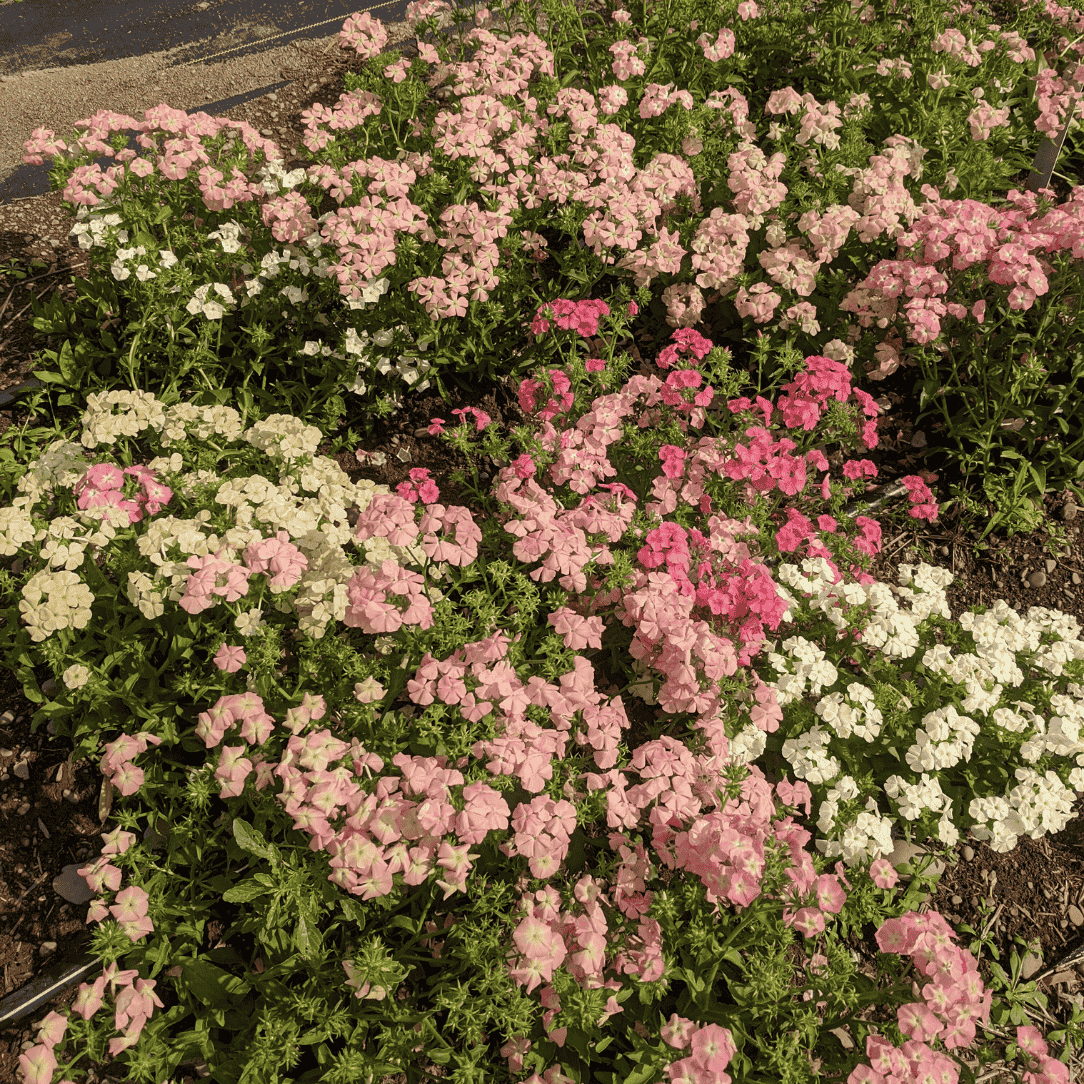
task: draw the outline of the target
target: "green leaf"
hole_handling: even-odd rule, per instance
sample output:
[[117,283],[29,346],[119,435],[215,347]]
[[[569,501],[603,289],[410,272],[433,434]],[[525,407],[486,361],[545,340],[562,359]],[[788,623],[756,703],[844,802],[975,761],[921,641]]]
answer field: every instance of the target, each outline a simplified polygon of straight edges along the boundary
[[321,940],[317,932],[311,929],[303,914],[299,918],[294,937],[294,943],[301,951],[303,958],[310,960],[319,953]]
[[233,820],[233,832],[235,839],[240,847],[245,850],[269,861],[273,861],[277,856],[274,850],[259,832],[241,818]]
[[247,902],[269,892],[267,887],[258,883],[254,880],[247,880],[241,884],[224,892],[221,898],[227,902]]
[[196,999],[213,1008],[226,1009],[250,990],[250,983],[201,959],[194,959],[180,965],[182,969],[181,983],[186,986]]

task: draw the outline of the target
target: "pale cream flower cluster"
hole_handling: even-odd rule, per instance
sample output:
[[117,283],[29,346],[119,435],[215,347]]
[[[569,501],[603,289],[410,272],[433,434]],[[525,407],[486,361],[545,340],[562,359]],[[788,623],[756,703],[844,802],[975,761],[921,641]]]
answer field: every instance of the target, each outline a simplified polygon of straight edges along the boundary
[[[174,443],[193,439],[206,440],[216,437],[232,442],[241,437],[244,425],[237,410],[222,405],[200,406],[189,403],[181,403],[170,407],[166,412],[160,431],[162,447],[169,447]],[[181,469],[180,461],[173,469],[175,473]],[[175,457],[170,457],[171,464]]]
[[274,414],[249,428],[244,434],[244,439],[274,459],[294,459],[314,456],[322,439],[322,434],[317,427],[306,424],[292,415]]
[[[119,436],[135,437],[148,427],[160,431],[165,423],[165,409],[151,392],[120,390],[101,393],[90,393],[87,397],[87,406],[82,416],[83,433],[81,439],[82,445],[89,450],[104,444],[113,444]],[[114,413],[114,408],[119,408],[119,413]]]
[[[905,819],[916,820],[928,810],[940,814],[938,837],[949,846],[960,838],[935,772],[969,760],[984,725],[996,726],[1011,733],[1032,734],[1020,749],[1024,760],[1033,766],[1046,754],[1077,759],[1069,784],[1084,791],[1084,687],[1070,682],[1067,693],[1049,691],[1040,707],[1007,696],[1028,678],[1016,660],[1019,653],[1027,657],[1030,668],[1058,678],[1068,662],[1084,659],[1079,623],[1069,615],[1033,606],[1023,618],[1000,599],[986,614],[962,613],[958,624],[976,640],[975,652],[955,652],[945,644],[931,644],[920,657],[924,669],[964,687],[963,714],[949,703],[925,714],[904,759],[922,781],[914,784],[894,775],[884,787]],[[839,603],[874,603],[874,616],[862,644],[899,659],[910,659],[920,647],[918,627],[931,613],[952,619],[944,589],[953,581],[950,571],[926,565],[901,565],[899,589],[883,584],[833,586],[826,561],[804,560],[801,572],[793,565],[781,565],[777,580],[800,591],[839,628],[844,627]],[[972,834],[998,850],[1010,850],[1023,833],[1037,838],[1062,820],[1073,796],[1052,770],[1041,776],[1031,767],[1018,770],[1019,785],[1003,797],[985,797],[971,801]],[[857,797],[857,788],[826,750],[831,735],[819,726],[784,743],[783,752],[798,776],[812,782],[833,782],[832,799],[821,804],[818,826],[832,837],[817,843],[829,856],[843,854],[849,863],[864,857],[857,841],[874,837],[849,816],[839,817],[839,800]],[[821,650],[800,636],[793,636],[766,656],[779,678],[769,683],[782,707],[834,683],[837,675]],[[821,697],[813,710],[840,736],[877,737],[882,721],[871,690],[856,682],[848,685],[846,700],[839,691]],[[778,592],[789,603],[785,619],[795,616],[797,600],[784,586]],[[900,694],[901,706],[911,708],[910,700]]]
[[24,585],[19,606],[20,612],[34,642],[42,642],[54,632],[64,629],[83,629],[89,624],[94,596],[74,571],[53,572],[43,570],[36,574]]

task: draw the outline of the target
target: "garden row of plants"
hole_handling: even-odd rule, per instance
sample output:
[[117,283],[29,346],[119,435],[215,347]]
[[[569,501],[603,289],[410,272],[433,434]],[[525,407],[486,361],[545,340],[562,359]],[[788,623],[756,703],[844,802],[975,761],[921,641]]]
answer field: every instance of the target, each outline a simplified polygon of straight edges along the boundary
[[[1084,646],[1071,616],[997,606],[951,618],[945,570],[901,565],[899,590],[869,576],[882,527],[841,509],[876,474],[877,380],[908,366],[945,419],[962,463],[1014,493],[1081,481],[1081,204],[1002,188],[1082,94],[1081,17],[1054,5],[1023,4],[1011,29],[942,2],[758,4],[693,0],[576,8],[545,0],[546,36],[526,7],[452,13],[454,32],[439,31],[443,0],[409,4],[419,55],[389,60],[379,19],[351,15],[342,36],[368,62],[333,109],[313,105],[306,146],[313,165],[286,173],[276,147],[243,124],[156,106],[142,121],[99,112],[76,140],[36,130],[26,160],[49,156],[93,268],[73,305],[42,305],[35,327],[58,337],[35,409],[55,426],[9,432],[0,523],[5,655],[45,723],[101,764],[113,810],[101,856],[86,867],[100,975],[20,1060],[27,1084],[78,1080],[108,1053],[134,1081],[160,1083],[193,1056],[220,1082],[426,1080],[438,1065],[450,1081],[969,1081],[963,1057],[1000,1009],[947,920],[917,909],[929,879],[898,882],[892,839],[949,846],[967,833],[1001,851],[1064,827],[1084,780]],[[349,478],[320,447],[351,448],[410,394],[476,375],[512,377],[530,424],[505,433],[477,406],[430,424],[455,449],[502,464],[475,511],[446,502],[424,468],[395,489]],[[1003,1054],[1034,1084],[1066,1082],[1083,1015],[1056,1034],[1021,1025]],[[875,978],[860,972],[845,940],[871,931],[881,952]],[[905,478],[913,518],[936,519],[938,503],[919,476]],[[643,331],[665,344],[643,375],[628,348]],[[1026,422],[1012,448],[1001,426],[1008,411]],[[205,943],[210,918],[226,922],[221,947]],[[790,769],[773,783],[758,765],[773,757]],[[133,125],[145,154],[122,150]],[[512,11],[535,31],[507,33]],[[112,148],[117,166],[86,164]]]

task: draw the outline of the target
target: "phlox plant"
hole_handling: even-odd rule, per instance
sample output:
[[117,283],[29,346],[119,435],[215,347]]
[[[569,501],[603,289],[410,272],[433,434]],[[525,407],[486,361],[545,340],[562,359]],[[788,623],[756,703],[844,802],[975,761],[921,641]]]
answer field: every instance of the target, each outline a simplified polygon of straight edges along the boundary
[[[841,442],[876,446],[876,408],[836,362],[811,356],[777,403],[732,399],[730,436],[689,441],[716,392],[697,369],[711,342],[680,329],[657,361],[668,376],[620,379],[613,352],[524,380],[520,400],[540,423],[495,482],[496,513],[479,525],[465,509],[445,508],[432,481],[418,475],[394,493],[368,491],[352,526],[342,501],[357,496],[313,453],[319,434],[283,415],[246,429],[228,408],[163,407],[149,394],[90,401],[79,444],[59,442],[19,482],[25,501],[4,512],[5,542],[24,559],[19,647],[31,664],[43,657],[66,684],[71,654],[96,664],[108,646],[74,641],[49,616],[80,624],[88,588],[122,610],[121,575],[136,553],[171,585],[167,597],[147,572],[129,603],[162,608],[141,635],[150,640],[188,614],[193,641],[212,645],[271,588],[283,626],[298,618],[295,658],[257,688],[240,688],[249,653],[228,640],[198,657],[208,678],[180,713],[154,712],[101,746],[101,772],[119,797],[101,855],[82,871],[97,894],[89,913],[103,974],[81,988],[70,1014],[51,1013],[21,1064],[27,1082],[81,1078],[80,1062],[112,1054],[136,1081],[161,1081],[188,1057],[204,1057],[216,1079],[357,1080],[439,1064],[455,1078],[548,1081],[830,1079],[879,1082],[958,1074],[956,1056],[988,1018],[992,996],[942,916],[917,913],[922,881],[895,895],[896,871],[884,858],[816,854],[796,816],[813,812],[808,783],[768,779],[754,761],[787,721],[784,703],[752,667],[770,632],[784,631],[791,603],[764,560],[792,552],[846,588],[873,588],[860,560],[878,549],[880,526],[858,516],[854,539],[818,507],[838,505],[873,464],[849,458],[835,477],[822,450],[770,435],[772,416],[808,445],[822,417],[839,422]],[[576,355],[606,306],[561,301],[536,313],[531,328]],[[128,496],[99,447],[163,446],[182,448],[139,465],[159,510]],[[39,536],[33,507],[48,499],[99,538],[70,537],[66,553]],[[221,476],[212,468],[238,437],[269,460],[280,478]],[[859,972],[844,940],[871,923],[883,956],[873,977]],[[833,659],[861,651],[871,610],[853,593],[839,609],[854,636]],[[80,583],[35,593],[38,568],[64,558]],[[601,694],[584,649],[607,650],[617,693]],[[1067,1081],[1063,1065],[1027,1041],[1041,1081]],[[475,409],[448,438],[468,441],[491,423]],[[937,515],[922,479],[912,478],[912,513]],[[298,603],[308,575],[318,576],[326,610]],[[862,1008],[895,1005],[897,1022],[871,1027]],[[657,700],[662,712],[633,726],[635,699]],[[227,926],[220,946],[202,946],[209,915]],[[191,528],[227,510],[213,541]],[[855,1038],[850,1051],[830,1032],[844,1026]]]
[[[126,382],[172,401],[223,402],[230,391],[263,414],[287,410],[327,430],[394,410],[404,389],[447,386],[469,374],[522,376],[541,360],[523,341],[523,313],[555,298],[629,300],[631,287],[651,289],[640,329],[707,324],[743,367],[753,331],[780,334],[802,355],[832,357],[862,374],[885,372],[884,338],[846,321],[849,307],[879,295],[867,279],[921,215],[953,210],[950,193],[978,202],[1001,200],[1038,141],[1068,115],[1080,90],[1075,16],[1054,5],[1022,4],[1015,28],[984,27],[972,9],[935,0],[758,4],[688,0],[583,11],[545,0],[546,36],[526,4],[451,13],[456,38],[439,30],[451,8],[441,0],[409,4],[407,17],[419,35],[417,57],[385,54],[386,29],[367,12],[347,20],[341,38],[367,61],[334,108],[312,107],[304,149],[312,164],[286,173],[280,149],[243,124],[157,106],[141,121],[103,111],[85,121],[86,133],[66,140],[40,128],[27,143],[27,162],[48,155],[94,269],[70,307],[58,298],[34,309],[38,331],[68,337],[39,374],[57,394]],[[1050,486],[1064,483],[1072,441],[1045,440],[1048,408],[1034,406],[1035,469]],[[988,255],[992,281],[1036,282],[1035,258],[1016,242]],[[976,421],[958,411],[948,426],[969,449],[977,440],[984,456],[1000,407],[987,401]],[[1029,408],[1046,381],[1035,365],[1018,376]],[[758,394],[777,390],[788,374],[758,373]],[[144,156],[120,147],[127,128],[139,129]],[[93,152],[117,158],[106,172],[86,163]],[[1077,399],[1075,368],[1063,394]],[[512,13],[530,29],[512,35]],[[944,301],[958,319],[964,301]]]

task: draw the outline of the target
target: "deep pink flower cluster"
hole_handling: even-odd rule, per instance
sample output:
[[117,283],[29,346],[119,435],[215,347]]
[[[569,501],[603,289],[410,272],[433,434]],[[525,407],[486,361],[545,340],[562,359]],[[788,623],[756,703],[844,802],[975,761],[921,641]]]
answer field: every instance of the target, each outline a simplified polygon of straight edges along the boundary
[[439,497],[439,489],[430,476],[429,469],[417,468],[409,470],[409,481],[401,483],[395,488],[398,495],[414,505],[420,500],[426,504],[433,504]]
[[[144,514],[154,515],[161,511],[172,497],[172,490],[158,482],[156,472],[146,467],[138,465],[121,469],[114,464],[100,463],[90,467],[74,487],[78,509],[115,506],[127,513],[130,525],[142,521]],[[123,489],[125,476],[133,476],[139,484],[140,492],[132,499],[125,499]]]
[[558,328],[575,330],[581,337],[591,338],[598,334],[598,322],[601,317],[611,314],[609,306],[601,300],[584,300],[578,302],[566,299],[559,299],[539,307],[530,329],[532,334],[541,335],[549,331],[550,325],[549,319],[543,314],[552,311]]

